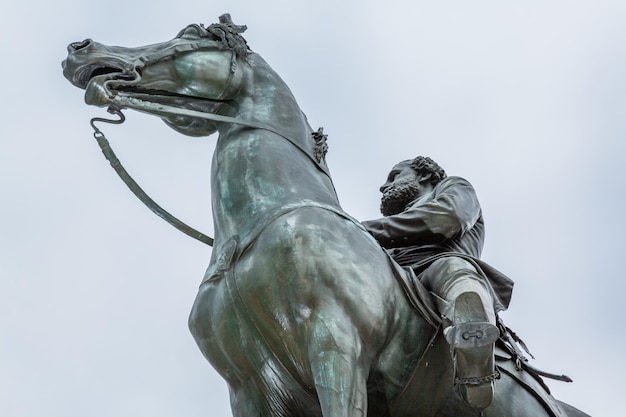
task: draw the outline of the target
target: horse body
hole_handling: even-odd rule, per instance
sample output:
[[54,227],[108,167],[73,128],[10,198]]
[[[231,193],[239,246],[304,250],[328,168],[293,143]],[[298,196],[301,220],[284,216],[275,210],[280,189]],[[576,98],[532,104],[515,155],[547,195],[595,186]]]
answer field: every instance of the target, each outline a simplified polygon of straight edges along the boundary
[[[190,314],[189,327],[202,353],[229,384],[233,416],[396,417],[474,415],[452,390],[453,369],[448,347],[437,330],[411,308],[403,291],[394,278],[392,265],[378,243],[341,209],[323,158],[315,155],[316,144],[310,127],[288,87],[258,54],[231,51],[240,29],[230,23],[207,28],[191,25],[176,38],[161,45],[133,49],[108,47],[90,41],[70,45],[63,72],[74,84],[87,90],[87,103],[105,106],[114,102],[114,97],[133,96],[192,110],[214,112],[268,128],[155,113],[174,129],[189,135],[206,135],[220,131],[212,164],[212,203],[216,237],[210,264]],[[496,385],[495,402],[483,412],[485,416],[551,416],[533,394],[505,375]]]
[[[228,125],[220,133],[213,162],[212,177],[214,218],[217,234],[211,265],[215,265],[230,241],[238,244],[229,268],[202,285],[190,316],[190,327],[201,349],[209,359],[222,356],[225,344],[231,356],[233,348],[242,350],[234,356],[242,360],[226,360],[222,370],[231,388],[234,409],[243,408],[239,415],[279,415],[304,403],[312,410],[318,407],[318,392],[326,393],[330,415],[339,415],[335,409],[347,401],[364,410],[367,396],[366,378],[384,342],[397,333],[391,322],[399,315],[392,310],[404,297],[392,278],[388,260],[377,243],[349,218],[338,214],[341,210],[330,178],[311,161],[314,144],[309,126],[286,85],[257,54],[250,54],[242,81],[236,114],[237,118],[275,124],[298,143],[298,148],[281,136],[269,131]],[[224,315],[237,319],[225,330]],[[415,347],[429,339],[414,336]],[[416,322],[418,316],[406,310],[406,316]],[[418,336],[420,326],[415,322],[411,332]],[[239,370],[240,376],[228,378],[233,369]],[[332,398],[335,391],[341,391],[341,399]],[[422,330],[433,332],[425,323]],[[349,398],[347,387],[354,391]]]
[[[364,409],[367,376],[385,341],[392,338],[397,328],[411,320],[400,320],[393,303],[405,302],[390,277],[384,255],[373,251],[368,253],[373,256],[368,263],[348,249],[344,236],[359,239],[363,232],[347,220],[339,221],[335,213],[318,208],[303,207],[274,220],[239,259],[233,269],[201,286],[190,319],[192,331],[201,349],[209,359],[214,358],[226,349],[229,355],[221,367],[212,361],[228,382],[235,399],[245,398],[242,404],[232,404],[236,415],[265,415],[288,416],[302,415],[302,409],[311,410],[312,415],[320,415],[317,396],[340,394],[346,398],[327,398],[328,407],[348,406],[341,401],[362,402],[358,406]],[[333,232],[310,227],[313,219],[335,226]],[[427,341],[429,337],[417,338],[420,327],[416,325],[411,328],[416,343]],[[380,279],[372,284],[370,273],[379,273]],[[334,409],[326,415],[345,415]],[[347,392],[350,388],[354,391],[351,399]]]

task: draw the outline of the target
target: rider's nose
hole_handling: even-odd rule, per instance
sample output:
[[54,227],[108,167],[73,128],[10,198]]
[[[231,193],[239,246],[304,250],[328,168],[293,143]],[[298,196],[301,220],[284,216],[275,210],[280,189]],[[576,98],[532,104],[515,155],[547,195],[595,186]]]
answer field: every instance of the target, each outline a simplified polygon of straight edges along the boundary
[[84,41],[71,43],[68,47],[68,49],[75,51],[86,48],[87,47],[92,43],[92,39],[85,39]]
[[389,189],[389,183],[386,183],[382,185],[379,189],[381,193],[384,193],[385,192],[388,187]]

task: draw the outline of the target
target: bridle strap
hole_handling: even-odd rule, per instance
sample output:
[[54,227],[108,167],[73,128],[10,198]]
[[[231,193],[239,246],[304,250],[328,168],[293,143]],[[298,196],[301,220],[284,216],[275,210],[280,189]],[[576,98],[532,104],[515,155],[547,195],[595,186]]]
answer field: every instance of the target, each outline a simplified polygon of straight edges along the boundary
[[158,114],[164,116],[184,116],[204,119],[217,122],[236,124],[247,127],[265,130],[280,136],[287,140],[307,156],[319,170],[323,172],[332,182],[331,176],[326,167],[309,152],[287,134],[280,131],[275,127],[265,123],[251,120],[245,120],[233,117],[187,109],[142,100],[132,97],[116,94],[111,99],[112,103],[111,106],[118,109],[129,108],[138,111],[150,114]]

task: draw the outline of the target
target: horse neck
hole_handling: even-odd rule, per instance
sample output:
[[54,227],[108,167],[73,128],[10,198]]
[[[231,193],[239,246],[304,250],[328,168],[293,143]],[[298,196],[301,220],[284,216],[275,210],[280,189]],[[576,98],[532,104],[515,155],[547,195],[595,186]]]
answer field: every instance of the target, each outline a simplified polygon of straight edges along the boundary
[[311,202],[340,207],[330,178],[313,162],[314,140],[307,122],[290,90],[275,72],[257,54],[251,54],[244,70],[243,84],[240,95],[235,99],[229,115],[244,120],[253,121],[272,126],[280,134],[264,129],[255,129],[238,125],[221,125],[212,166],[212,198],[216,240],[227,239],[235,235],[244,235],[264,221],[273,213],[279,212],[281,207]]

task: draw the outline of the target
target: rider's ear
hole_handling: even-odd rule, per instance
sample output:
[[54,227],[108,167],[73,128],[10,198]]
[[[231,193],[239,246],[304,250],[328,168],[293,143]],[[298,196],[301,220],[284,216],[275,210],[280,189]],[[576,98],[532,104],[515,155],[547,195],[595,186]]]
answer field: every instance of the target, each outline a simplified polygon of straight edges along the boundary
[[430,183],[433,175],[432,173],[423,173],[418,176],[418,182],[421,184]]

